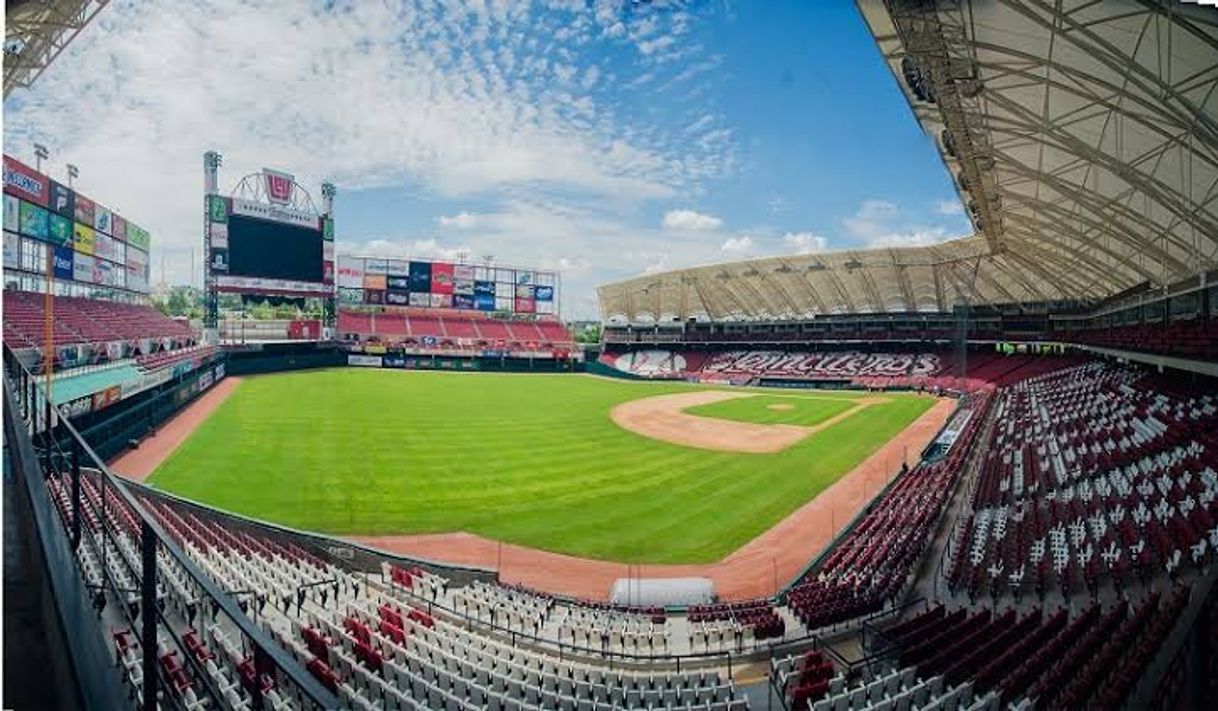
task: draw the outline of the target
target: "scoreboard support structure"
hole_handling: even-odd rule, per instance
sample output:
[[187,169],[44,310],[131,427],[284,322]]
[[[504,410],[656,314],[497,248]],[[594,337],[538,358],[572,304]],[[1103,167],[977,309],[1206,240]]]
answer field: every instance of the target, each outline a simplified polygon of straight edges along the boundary
[[223,157],[216,150],[204,153],[204,210],[203,235],[205,311],[203,336],[208,343],[219,343],[219,294],[253,295],[273,298],[318,299],[321,305],[323,340],[333,339],[337,318],[333,208],[336,187],[328,182],[321,185],[322,209],[316,209],[310,195],[290,174],[267,168],[242,178],[229,196],[220,194],[218,176]]

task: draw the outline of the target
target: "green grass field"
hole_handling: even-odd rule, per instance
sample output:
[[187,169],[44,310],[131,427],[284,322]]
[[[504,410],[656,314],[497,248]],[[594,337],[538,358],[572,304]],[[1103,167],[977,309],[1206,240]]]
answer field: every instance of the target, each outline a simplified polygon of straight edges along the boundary
[[[613,405],[638,398],[693,389],[687,384],[622,382],[571,375],[454,374],[347,368],[249,378],[153,475],[152,485],[229,510],[295,527],[339,534],[374,534],[464,531],[560,552],[626,562],[691,563],[716,561],[800,507],[932,406],[931,397],[890,394],[891,402],[869,407],[777,454],[718,453],[659,442],[621,429],[608,418]],[[822,397],[802,393],[751,398],[717,416],[764,422],[777,415],[814,419],[848,403],[837,392]],[[756,404],[795,403],[795,411],[779,412]]]
[[684,409],[686,413],[700,416],[764,424],[784,424],[804,426],[814,426],[855,407],[853,392],[849,397],[834,399],[829,395],[791,396],[763,395],[708,404]]

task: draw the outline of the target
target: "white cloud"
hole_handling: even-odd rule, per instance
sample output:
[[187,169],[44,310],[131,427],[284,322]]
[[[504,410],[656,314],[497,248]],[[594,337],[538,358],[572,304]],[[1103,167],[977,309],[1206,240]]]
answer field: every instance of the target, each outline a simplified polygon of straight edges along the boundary
[[855,237],[868,242],[886,232],[885,226],[898,215],[898,207],[894,203],[884,200],[870,199],[864,201],[853,215],[845,219],[843,223],[848,233]]
[[939,215],[951,216],[963,214],[964,210],[963,205],[959,200],[943,200],[937,202],[935,206],[935,213]]
[[723,223],[722,219],[712,215],[701,213],[691,210],[680,209],[669,211],[665,214],[662,221],[662,227],[667,230],[700,231],[706,231],[715,230],[721,227]]
[[868,242],[869,247],[911,247],[931,245],[949,239],[950,236],[944,228],[931,228],[900,232],[893,232],[880,235]]
[[847,233],[867,247],[902,247],[925,246],[963,235],[951,232],[948,227],[940,225],[927,225],[908,217],[900,207],[891,201],[871,199],[863,202],[853,215],[842,221]]
[[783,242],[798,254],[806,254],[824,251],[827,245],[827,239],[822,236],[813,234],[809,232],[799,232],[795,233],[787,233],[783,235]]
[[725,253],[738,256],[748,254],[752,252],[754,248],[754,242],[752,238],[747,236],[729,237],[721,246],[721,251]]
[[467,212],[463,211],[455,215],[451,216],[440,216],[437,220],[438,224],[443,227],[452,227],[458,229],[471,229],[476,226],[478,221],[477,216]]
[[[394,3],[250,3],[242,0],[184,3],[173,0],[115,0],[64,52],[30,91],[19,90],[5,99],[5,141],[17,157],[32,161],[28,147],[36,141],[50,146],[55,167],[70,162],[81,167],[80,190],[152,231],[154,279],[163,260],[171,282],[187,281],[191,251],[199,251],[200,162],[203,152],[213,148],[225,155],[220,187],[228,192],[240,177],[267,165],[286,169],[317,196],[317,185],[328,178],[339,186],[336,209],[340,240],[365,244],[377,236],[343,231],[346,196],[364,189],[409,186],[411,193],[440,203],[475,196],[505,215],[514,214],[513,200],[540,202],[557,193],[572,205],[597,206],[604,232],[622,233],[642,202],[698,193],[700,181],[724,174],[732,165],[733,137],[708,142],[684,133],[687,115],[643,121],[623,113],[634,93],[651,95],[651,78],[630,89],[632,80],[650,76],[661,82],[685,66],[668,60],[676,51],[695,51],[685,37],[695,19],[668,8],[634,8],[620,2],[477,3],[472,11],[423,0]],[[571,236],[583,230],[569,221],[552,242],[516,254],[495,246],[502,258],[520,262],[544,251],[553,259],[576,259]],[[435,221],[441,229],[482,230],[484,214],[452,213]],[[611,75],[594,59],[617,51]],[[394,207],[374,212],[392,218]],[[664,36],[680,40],[665,49]]]

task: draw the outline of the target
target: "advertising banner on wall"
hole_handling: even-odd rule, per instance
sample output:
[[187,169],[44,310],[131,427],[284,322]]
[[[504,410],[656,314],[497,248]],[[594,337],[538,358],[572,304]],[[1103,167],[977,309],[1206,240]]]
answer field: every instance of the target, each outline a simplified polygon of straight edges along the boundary
[[430,292],[434,294],[453,294],[454,265],[447,263],[438,263],[431,263],[431,279]]
[[475,297],[471,294],[453,294],[453,307],[459,309],[475,309]]
[[74,192],[69,188],[53,180],[49,181],[49,196],[48,209],[60,215],[70,219],[75,219],[75,201]]
[[430,299],[431,294],[427,293],[411,292],[409,296],[409,302],[411,306],[422,307],[430,307],[431,304]]
[[352,366],[367,367],[381,367],[382,363],[381,356],[372,356],[356,354],[348,354],[348,364]]
[[476,280],[474,283],[474,295],[483,295],[494,296],[495,290],[495,285],[493,281]]
[[55,246],[53,255],[54,277],[58,280],[70,280],[74,278],[74,261],[73,257],[74,253],[70,246]]
[[370,259],[365,260],[364,269],[366,274],[386,274],[389,272],[387,260],[383,259],[370,258]]
[[530,271],[518,271],[516,274],[516,282],[518,285],[525,284],[533,284],[533,273]]
[[112,225],[111,217],[111,213],[107,208],[97,205],[95,211],[95,215],[94,228],[99,232],[110,234]]
[[93,277],[94,259],[91,255],[77,252],[73,260],[73,279],[82,282],[91,282]]
[[514,310],[519,313],[531,313],[535,312],[535,307],[533,299],[517,298],[515,301]]
[[20,206],[19,208],[20,201],[16,196],[5,194],[3,198],[4,204],[3,226],[5,230],[18,232],[20,228]]
[[385,277],[386,288],[402,290],[406,291],[410,289],[410,279],[408,275],[390,274]]
[[94,275],[93,282],[99,285],[112,286],[114,281],[112,275],[113,265],[108,261],[101,259],[94,259]]
[[553,301],[554,291],[553,286],[537,286],[534,290],[534,299],[539,302],[547,301]]
[[92,228],[79,223],[75,223],[73,229],[73,247],[76,252],[87,255],[93,255],[95,250],[95,234]]
[[475,307],[481,311],[494,311],[495,307],[495,298],[492,294],[482,293],[478,293],[474,295],[475,301]]
[[4,192],[15,195],[20,198],[43,207],[48,206],[49,188],[49,179],[23,163],[7,156],[3,156],[3,165]]
[[97,411],[118,402],[122,398],[120,386],[113,386],[93,394],[92,410]]
[[398,305],[405,306],[410,304],[410,295],[408,292],[396,291],[391,290],[384,292],[384,303],[387,305]]
[[74,213],[75,221],[92,228],[95,220],[96,206],[93,201],[80,194],[75,194]]
[[343,256],[338,257],[338,271],[337,280],[339,288],[361,288],[363,285],[364,273],[362,260]]
[[126,229],[127,243],[136,247],[148,253],[150,246],[150,236],[148,232],[132,222],[128,221],[126,224]]
[[518,284],[515,291],[515,298],[522,299],[532,300],[534,297],[534,287],[528,284]]
[[209,264],[212,271],[217,272],[227,272],[229,264],[228,249],[219,249],[213,248],[210,253],[210,259]]
[[474,280],[454,277],[453,292],[455,294],[472,296],[474,293]]
[[339,287],[337,291],[337,299],[339,303],[351,305],[360,304],[363,300],[363,290],[361,289]]
[[375,290],[383,290],[387,288],[387,280],[385,275],[371,274],[365,274],[363,280],[363,288]]
[[329,285],[333,285],[335,280],[335,269],[334,262],[328,260],[323,262],[323,283]]
[[148,284],[146,272],[143,268],[128,264],[126,270],[125,284],[127,288],[142,291],[147,289]]
[[322,217],[322,224],[323,240],[329,242],[333,242],[334,238],[334,224],[332,218],[326,217]]
[[432,264],[428,262],[415,262],[411,261],[409,267],[409,287],[412,292],[425,293],[429,293],[431,288],[431,272]]
[[433,308],[450,308],[452,304],[452,295],[448,294],[434,294],[430,294],[430,306]]
[[57,245],[66,245],[70,246],[73,242],[73,223],[71,219],[55,213],[49,213],[48,236],[50,241]]
[[22,201],[19,208],[20,233],[45,241],[48,239],[48,213],[44,208]]
[[364,302],[370,304],[381,304],[385,303],[385,291],[381,290],[365,289],[363,292]]
[[112,213],[111,222],[112,236],[117,240],[124,242],[126,241],[126,222],[122,217],[117,214]]
[[20,264],[19,255],[19,249],[20,237],[15,233],[5,231],[3,235],[3,266],[6,268],[18,268]]

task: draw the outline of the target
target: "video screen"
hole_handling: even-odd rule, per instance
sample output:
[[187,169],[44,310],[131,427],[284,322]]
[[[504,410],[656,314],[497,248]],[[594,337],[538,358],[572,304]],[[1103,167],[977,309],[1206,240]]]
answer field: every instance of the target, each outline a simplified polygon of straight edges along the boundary
[[323,231],[238,215],[229,215],[228,222],[229,275],[234,276],[312,282],[323,282]]

